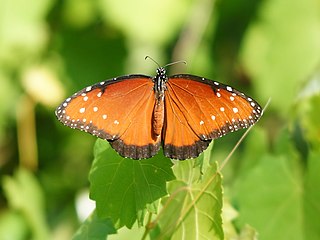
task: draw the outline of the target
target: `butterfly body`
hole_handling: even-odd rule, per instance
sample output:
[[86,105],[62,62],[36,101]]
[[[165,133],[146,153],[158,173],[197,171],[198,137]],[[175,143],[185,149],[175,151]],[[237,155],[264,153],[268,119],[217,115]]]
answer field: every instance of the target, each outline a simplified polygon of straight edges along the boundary
[[159,150],[162,145],[165,156],[175,159],[186,159],[196,157],[207,148],[211,140],[242,128],[247,128],[255,123],[262,114],[262,110],[258,103],[251,98],[229,86],[200,77],[186,74],[180,74],[168,77],[164,68],[158,68],[156,76],[152,77],[143,75],[128,75],[101,82],[85,88],[65,100],[56,110],[56,116],[62,123],[70,127],[82,130],[109,141],[111,145],[121,156],[136,159],[148,158],[154,156]]

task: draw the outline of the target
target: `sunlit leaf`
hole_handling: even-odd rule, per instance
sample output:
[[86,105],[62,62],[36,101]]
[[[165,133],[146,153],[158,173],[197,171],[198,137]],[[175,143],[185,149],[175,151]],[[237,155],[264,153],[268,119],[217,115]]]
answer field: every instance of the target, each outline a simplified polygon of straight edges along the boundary
[[81,226],[73,237],[73,240],[99,240],[106,239],[108,235],[117,233],[113,225],[111,220],[107,218],[108,219],[100,219],[97,215],[95,211]]
[[[156,239],[223,239],[222,221],[221,217],[222,205],[222,196],[221,177],[217,170],[216,163],[207,169],[201,179],[199,177],[199,168],[194,168],[192,161],[184,161],[175,166],[175,170],[179,168],[179,173],[176,174],[177,179],[169,183],[169,197],[165,198],[163,202],[163,207],[154,223],[158,224],[156,229],[152,235]],[[178,174],[180,173],[185,173],[182,175]]]
[[3,185],[6,196],[8,201],[12,208],[20,212],[30,225],[30,228],[34,239],[48,239],[49,233],[45,218],[44,211],[44,197],[40,186],[35,177],[30,172],[22,168],[17,171],[13,177],[6,176],[3,180]]
[[304,239],[319,239],[320,237],[319,217],[320,215],[320,192],[318,187],[320,186],[320,173],[319,175],[320,169],[320,152],[311,152],[308,162],[307,172],[304,180],[305,182],[303,196],[303,200],[304,222]]
[[95,159],[89,176],[91,184],[90,193],[91,198],[96,201],[97,213],[99,217],[110,217],[117,227],[125,225],[130,228],[137,219],[139,215],[139,211],[143,211],[148,203],[152,203],[167,194],[166,186],[166,182],[175,179],[171,168],[172,164],[170,160],[160,155],[154,157],[150,159],[140,160],[139,161],[120,157],[114,150],[110,148],[108,143],[102,140],[98,140],[95,146]]
[[282,1],[272,0],[263,2],[255,22],[251,24],[244,39],[242,51],[242,59],[247,70],[254,81],[259,83],[255,85],[258,96],[266,101],[268,98],[272,97],[274,104],[270,107],[280,110],[282,114],[286,114],[296,95],[299,89],[297,85],[301,84],[305,79],[316,67],[319,63],[320,59],[320,20],[318,2],[314,0],[302,0]]

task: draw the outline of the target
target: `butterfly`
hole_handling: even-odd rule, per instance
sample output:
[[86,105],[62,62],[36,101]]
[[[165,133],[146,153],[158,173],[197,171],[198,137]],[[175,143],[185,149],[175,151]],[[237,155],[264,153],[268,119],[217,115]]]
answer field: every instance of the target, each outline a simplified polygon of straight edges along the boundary
[[55,113],[59,121],[69,127],[87,132],[100,138],[107,140],[111,145],[121,156],[136,159],[149,158],[157,154],[161,146],[166,157],[181,160],[198,157],[208,146],[212,140],[221,137],[226,134],[240,129],[247,128],[257,122],[263,113],[262,109],[258,103],[248,96],[230,86],[201,77],[187,74],[179,74],[171,76],[167,76],[165,67],[158,66],[155,77],[137,74],[122,76],[94,84],[83,89],[64,100],[57,108]]

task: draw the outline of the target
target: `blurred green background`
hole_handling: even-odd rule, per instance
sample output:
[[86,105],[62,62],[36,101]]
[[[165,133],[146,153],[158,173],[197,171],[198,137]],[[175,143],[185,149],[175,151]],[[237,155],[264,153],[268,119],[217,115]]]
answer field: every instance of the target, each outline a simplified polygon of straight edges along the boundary
[[[320,84],[320,2],[316,0],[221,1],[199,0],[139,0],[135,1],[125,0],[35,0],[31,1],[13,0],[0,0],[0,212],[0,239],[70,239],[84,219],[77,208],[81,199],[88,198],[88,175],[92,160],[95,137],[64,127],[55,118],[54,109],[65,98],[84,87],[109,78],[132,73],[155,74],[156,64],[143,58],[148,54],[162,65],[179,60],[186,60],[188,65],[180,64],[168,68],[171,73],[190,73],[217,80],[235,87],[253,97],[263,106],[271,97],[271,103],[263,116],[223,170],[224,197],[236,214],[232,220],[237,227],[249,225],[257,230],[260,239],[320,239]],[[213,161],[222,161],[243,133],[239,132],[215,141],[212,154]]]

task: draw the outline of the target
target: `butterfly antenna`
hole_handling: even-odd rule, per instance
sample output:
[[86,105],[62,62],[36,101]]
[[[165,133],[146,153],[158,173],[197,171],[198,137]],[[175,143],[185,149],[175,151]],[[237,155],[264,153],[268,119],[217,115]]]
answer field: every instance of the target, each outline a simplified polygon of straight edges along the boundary
[[169,66],[182,63],[187,64],[187,62],[182,60],[178,60],[180,61],[176,61],[165,65],[164,68],[165,68]]
[[145,60],[149,58],[149,59],[155,63],[158,67],[159,69],[161,67],[157,61],[156,61],[151,57],[147,55],[145,58]]
[[[178,60],[180,61],[177,61],[167,64],[164,66],[162,67],[165,68],[169,66],[181,63],[187,64],[187,62],[182,60]],[[157,61],[156,61],[151,57],[147,55],[145,58],[145,60],[149,58],[149,59],[155,63],[159,68],[161,67]]]

